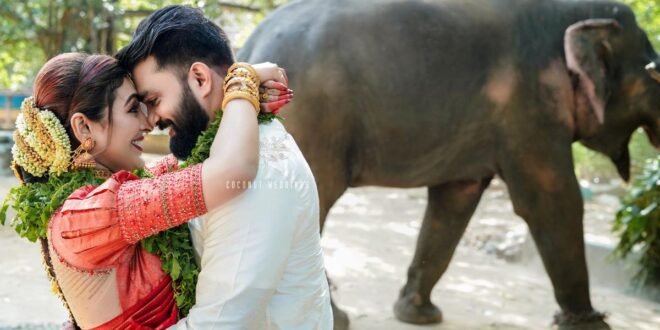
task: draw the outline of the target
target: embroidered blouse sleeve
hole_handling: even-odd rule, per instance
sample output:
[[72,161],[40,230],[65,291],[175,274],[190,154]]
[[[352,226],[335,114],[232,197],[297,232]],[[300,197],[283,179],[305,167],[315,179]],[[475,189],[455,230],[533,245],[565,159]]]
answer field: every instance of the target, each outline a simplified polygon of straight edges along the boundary
[[178,161],[173,154],[170,154],[165,157],[159,160],[154,162],[147,165],[146,168],[153,176],[159,176],[171,172],[178,170]]
[[118,172],[98,187],[83,187],[73,193],[51,220],[49,226],[49,238],[54,249],[60,259],[77,269],[91,271],[109,267],[131,256],[140,240],[183,223],[193,218],[207,213],[202,193],[201,180],[201,165],[195,165],[182,170],[171,172],[152,179],[141,179],[127,171]]
[[174,227],[194,218],[207,213],[202,190],[201,170],[203,166],[199,164],[179,171],[171,172],[152,179],[133,180],[122,184],[117,193],[117,215],[120,224],[122,235],[127,242],[133,244],[144,238],[148,237],[164,230]]

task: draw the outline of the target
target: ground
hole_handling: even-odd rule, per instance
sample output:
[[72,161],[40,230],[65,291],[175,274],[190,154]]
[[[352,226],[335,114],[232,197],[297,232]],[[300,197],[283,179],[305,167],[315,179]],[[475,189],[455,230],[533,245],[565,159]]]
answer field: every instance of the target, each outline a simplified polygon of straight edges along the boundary
[[[397,321],[393,316],[392,307],[405,280],[406,269],[411,259],[426,199],[425,189],[398,189],[370,187],[350,189],[333,209],[326,226],[322,242],[325,252],[328,271],[336,288],[334,294],[338,304],[349,313],[353,329],[388,329],[399,330],[430,329],[454,330],[475,329],[548,329],[552,315],[557,309],[548,278],[538,264],[538,258],[528,238],[524,223],[513,214],[505,187],[501,181],[496,181],[487,191],[460,244],[447,272],[433,291],[433,301],[443,309],[445,320],[441,325],[423,327],[408,325]],[[37,246],[17,237],[10,228],[0,228],[0,243],[4,251],[0,256],[0,329],[57,329],[57,324],[67,318],[58,300],[50,292],[50,286],[46,280]],[[656,330],[660,322],[660,304],[624,292],[622,282],[609,274],[612,267],[590,264],[592,279],[592,299],[596,308],[609,314],[609,322],[613,329],[629,330]],[[609,229],[612,216],[619,204],[611,189],[601,194],[602,185],[590,190],[594,197],[586,203],[585,230],[589,241],[611,246],[615,241]],[[13,178],[0,177],[0,197],[16,182]]]

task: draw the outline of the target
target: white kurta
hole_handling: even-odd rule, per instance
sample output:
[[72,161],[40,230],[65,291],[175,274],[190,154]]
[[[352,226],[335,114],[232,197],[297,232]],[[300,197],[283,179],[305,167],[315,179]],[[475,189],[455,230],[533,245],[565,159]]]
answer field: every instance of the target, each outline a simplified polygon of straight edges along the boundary
[[283,329],[287,330],[306,329],[332,329],[333,323],[329,291],[320,244],[318,193],[312,173],[297,145],[278,120],[260,126],[260,162],[257,176],[253,184],[239,197],[199,218],[191,221],[190,226],[196,251],[200,258],[201,269],[196,294],[196,303],[187,316],[170,329]]

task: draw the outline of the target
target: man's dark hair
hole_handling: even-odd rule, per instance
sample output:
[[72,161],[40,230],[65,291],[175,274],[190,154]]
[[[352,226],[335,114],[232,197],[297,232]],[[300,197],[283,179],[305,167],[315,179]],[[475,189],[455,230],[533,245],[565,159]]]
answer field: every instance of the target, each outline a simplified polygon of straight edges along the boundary
[[222,74],[235,62],[229,41],[223,29],[204,16],[201,10],[187,6],[174,5],[165,7],[152,13],[139,24],[130,43],[119,51],[116,56],[121,66],[130,72],[136,65],[150,56],[154,56],[159,67],[173,69],[183,79],[189,68],[195,62],[202,62]]

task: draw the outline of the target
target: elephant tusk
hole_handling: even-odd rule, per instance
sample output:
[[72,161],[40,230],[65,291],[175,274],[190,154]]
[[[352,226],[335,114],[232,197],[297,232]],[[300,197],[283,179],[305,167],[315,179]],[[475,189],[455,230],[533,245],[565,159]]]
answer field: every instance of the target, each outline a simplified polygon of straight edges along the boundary
[[650,62],[649,64],[645,66],[646,71],[647,71],[652,78],[657,81],[660,82],[660,74],[657,70],[657,66],[655,62]]

